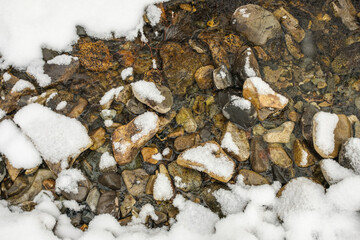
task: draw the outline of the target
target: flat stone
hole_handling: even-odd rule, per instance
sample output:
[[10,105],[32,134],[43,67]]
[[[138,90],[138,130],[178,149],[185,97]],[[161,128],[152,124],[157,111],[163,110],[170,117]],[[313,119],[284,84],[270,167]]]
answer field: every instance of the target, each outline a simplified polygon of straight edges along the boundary
[[[181,166],[194,169],[200,171],[207,173],[208,175],[217,180],[223,182],[228,182],[232,178],[235,168],[235,162],[229,157],[226,154],[222,149],[219,144],[214,141],[209,141],[195,146],[181,153],[178,157],[176,162]],[[216,168],[215,165],[219,165]]]
[[148,112],[147,114],[152,117],[156,120],[155,126],[151,126],[151,129],[142,136],[140,135],[136,135],[140,137],[134,141],[133,135],[141,133],[142,129],[137,127],[135,123],[136,119],[142,119],[148,115],[141,115],[135,118],[127,124],[119,127],[113,132],[112,139],[112,146],[114,155],[116,162],[120,165],[124,165],[132,161],[136,156],[140,150],[156,133],[159,127],[159,123],[160,121],[156,114]]
[[221,65],[221,66],[213,70],[213,80],[216,88],[219,89],[224,89],[232,86],[233,84],[232,76],[225,65]]
[[173,177],[174,181],[175,187],[182,190],[182,191],[189,192],[194,191],[194,192],[199,190],[202,184],[202,180],[201,173],[195,170],[183,167],[179,165],[175,162],[171,162],[168,166],[168,170],[171,176]]
[[300,59],[304,57],[304,55],[301,51],[300,47],[297,43],[293,41],[292,37],[288,34],[285,34],[285,42],[288,50],[292,56],[296,59]]
[[190,135],[181,136],[177,137],[174,142],[174,147],[177,152],[182,151],[192,147],[196,144],[200,143],[200,138],[198,134],[188,134]]
[[104,186],[105,186],[113,190],[120,190],[122,185],[122,182],[121,175],[117,173],[111,172],[107,173],[104,173],[98,177],[98,182]]
[[106,191],[102,193],[98,201],[98,204],[96,210],[96,214],[109,214],[113,216],[117,215],[118,211],[118,206],[117,208],[118,203],[117,202],[118,200],[117,195],[115,191]]
[[199,88],[203,90],[210,89],[213,87],[213,76],[214,66],[210,65],[206,65],[208,66],[199,67],[201,68],[197,69],[194,76],[197,84],[199,87]]
[[130,194],[135,197],[138,197],[144,194],[145,194],[146,185],[149,179],[149,176],[144,169],[137,169],[133,170],[125,170],[122,172],[122,176],[127,189]]
[[155,147],[144,147],[141,151],[142,156],[145,163],[146,162],[152,164],[157,164],[159,160],[158,159],[154,159],[153,156],[159,153],[158,149]]
[[306,146],[304,142],[297,139],[297,140],[294,141],[293,148],[293,154],[295,163],[298,167],[302,167],[303,168],[308,167],[314,165],[317,160],[315,157]]
[[251,167],[254,171],[259,173],[264,172],[270,170],[270,162],[269,155],[266,144],[263,140],[261,136],[256,136],[252,138],[251,143],[250,150],[251,148],[250,161]]
[[295,126],[295,123],[291,121],[287,121],[278,127],[267,131],[268,132],[263,135],[264,142],[265,141],[269,143],[288,143],[290,140],[291,133],[292,133]]
[[78,118],[84,111],[88,104],[88,101],[84,98],[80,97],[77,103],[69,113],[67,116],[71,118]]
[[73,58],[70,63],[69,65],[64,65],[50,64],[46,63],[43,68],[44,70],[44,74],[46,74],[51,78],[51,82],[47,87],[51,86],[68,81],[72,76],[72,75],[78,71],[80,64],[78,59],[74,58]]
[[182,107],[176,116],[176,123],[183,126],[185,131],[189,133],[192,133],[196,131],[197,129],[197,124],[194,118],[190,109],[188,108]]
[[249,158],[250,154],[250,147],[249,142],[247,138],[246,132],[244,130],[240,129],[234,124],[230,122],[229,121],[226,125],[220,141],[221,142],[221,146],[225,152],[238,161],[242,162],[247,160]]
[[100,195],[100,193],[96,186],[90,190],[86,199],[86,202],[89,207],[90,207],[91,211],[95,212],[99,201]]
[[242,169],[239,171],[239,175],[243,176],[243,180],[246,185],[252,185],[257,186],[259,185],[270,184],[268,180],[264,177],[258,173],[255,172],[247,169]]
[[134,197],[129,194],[127,194],[124,199],[122,203],[121,204],[120,208],[121,214],[122,217],[126,217],[131,211],[133,206],[135,205],[136,201]]
[[257,77],[247,78],[243,86],[243,97],[249,100],[254,105],[258,112],[258,117],[261,121],[267,118],[269,115],[282,110],[288,103],[288,99],[282,95],[277,93],[265,82],[260,78]]
[[160,93],[165,99],[161,102],[159,103],[142,96],[141,93],[137,92],[133,86],[132,90],[134,95],[137,100],[153,109],[158,112],[164,114],[170,111],[173,104],[173,97],[171,91],[166,87],[161,85],[155,84],[155,86]]
[[292,37],[295,41],[299,43],[304,39],[305,35],[305,31],[301,27],[298,20],[292,15],[282,7],[278,8],[273,14],[277,19],[284,27],[286,30]]
[[274,164],[282,168],[288,168],[292,166],[292,161],[291,159],[281,145],[282,144],[280,144],[273,143],[268,145],[270,159]]
[[270,39],[278,37],[281,33],[281,27],[279,22],[272,13],[257,5],[252,4],[248,4],[240,7],[236,9],[232,17],[232,23],[237,31],[242,34],[246,36],[248,40],[256,45],[264,45]]
[[106,133],[104,128],[100,127],[96,129],[89,133],[89,135],[92,140],[93,144],[90,148],[91,150],[95,150],[101,147],[105,142],[106,141],[105,134]]

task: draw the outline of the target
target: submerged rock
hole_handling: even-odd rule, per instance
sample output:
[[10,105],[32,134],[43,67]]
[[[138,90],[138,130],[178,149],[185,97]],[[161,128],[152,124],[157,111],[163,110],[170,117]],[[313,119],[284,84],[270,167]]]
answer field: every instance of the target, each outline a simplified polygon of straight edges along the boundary
[[104,186],[105,186],[113,190],[120,190],[122,185],[122,180],[120,174],[112,172],[108,172],[110,173],[104,173],[98,177],[98,182]]
[[270,162],[269,155],[266,144],[263,140],[261,136],[256,136],[252,138],[251,143],[251,147],[250,162],[252,170],[259,173],[264,172],[270,170]]
[[232,17],[232,23],[237,31],[242,34],[246,36],[248,40],[256,45],[264,45],[270,39],[277,37],[281,34],[281,28],[280,24],[273,14],[260,6],[252,4],[248,4],[240,7],[236,9]]
[[111,56],[108,48],[104,43],[103,41],[92,42],[88,41],[80,41],[78,44],[79,51],[77,55],[76,55],[79,59],[81,65],[86,68],[92,71],[99,72],[103,72],[108,70],[111,66]]

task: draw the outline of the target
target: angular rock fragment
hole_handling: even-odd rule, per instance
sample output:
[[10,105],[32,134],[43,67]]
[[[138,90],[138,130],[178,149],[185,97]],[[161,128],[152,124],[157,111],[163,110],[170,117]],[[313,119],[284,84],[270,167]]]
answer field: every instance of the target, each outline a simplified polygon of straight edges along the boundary
[[133,197],[129,194],[127,194],[124,199],[122,203],[121,204],[120,208],[121,214],[122,217],[126,217],[131,211],[133,206],[135,205],[136,201],[134,197]]
[[268,150],[266,144],[263,140],[261,136],[256,136],[252,138],[251,143],[250,150],[251,148],[250,161],[251,167],[254,171],[259,173],[264,172],[270,170],[270,162]]
[[273,14],[258,5],[249,4],[237,8],[233,14],[232,19],[232,23],[237,31],[242,34],[246,36],[248,40],[256,45],[264,45],[268,40],[276,37],[281,34],[281,28],[280,24]]
[[219,67],[223,65],[227,67],[229,70],[230,66],[231,68],[229,58],[226,51],[221,42],[221,41],[218,40],[222,38],[217,32],[205,32],[207,31],[200,33],[198,37],[207,44],[210,50],[212,58],[214,62],[216,67]]
[[101,184],[113,190],[120,190],[122,185],[122,182],[121,175],[117,173],[113,172],[108,172],[110,173],[103,173],[103,174],[99,176],[98,181]]
[[246,79],[243,88],[243,94],[244,98],[248,99],[254,105],[257,110],[259,120],[263,120],[267,118],[271,114],[282,110],[288,104],[288,99],[282,95],[277,93],[265,82],[260,78],[256,77]]
[[187,149],[190,148],[196,144],[200,143],[200,138],[198,134],[188,134],[190,135],[181,136],[177,137],[174,142],[174,147],[176,151],[182,151]]
[[292,165],[292,161],[291,159],[281,145],[282,144],[280,144],[273,143],[268,145],[270,159],[274,164],[282,168],[290,168]]
[[99,214],[110,214],[114,216],[117,215],[118,209],[118,202],[117,204],[118,199],[115,191],[106,191],[102,193],[98,201],[98,203],[96,209],[96,213]]
[[278,20],[285,28],[295,41],[299,43],[304,39],[305,35],[305,31],[301,27],[298,20],[292,15],[282,7],[278,8],[273,14]]
[[114,155],[116,162],[120,165],[124,165],[132,161],[140,150],[142,146],[152,138],[156,133],[159,127],[159,118],[155,113],[147,112],[137,117],[132,120],[132,121],[125,125],[119,127],[113,132],[112,139],[112,146]]
[[295,123],[291,121],[287,121],[278,127],[267,131],[267,133],[263,135],[264,141],[268,142],[269,143],[288,143],[290,140],[291,133],[292,133],[295,126]]
[[52,86],[61,83],[65,82],[71,78],[74,73],[76,73],[79,68],[80,64],[78,58],[67,55],[60,55],[49,61],[44,65],[44,73],[48,75],[51,79],[51,81],[48,86]]
[[224,89],[232,86],[233,84],[232,76],[225,65],[221,65],[221,66],[213,70],[213,80],[216,88],[219,89]]
[[211,65],[207,65],[209,66],[204,66],[197,69],[194,76],[197,84],[198,85],[200,89],[204,90],[207,89],[211,89],[213,86],[213,75],[214,67]]
[[238,53],[233,67],[234,68],[234,72],[239,75],[240,79],[244,79],[244,80],[251,77],[261,77],[261,76],[258,63],[254,54],[251,48],[246,46],[242,48],[241,48]]
[[195,132],[197,128],[197,124],[194,118],[190,109],[188,108],[182,107],[176,116],[176,123],[183,126],[185,131],[189,133]]
[[292,38],[289,34],[285,34],[285,41],[287,48],[290,53],[295,59],[299,59],[304,57],[304,53],[303,55],[302,53],[299,46],[294,42]]
[[145,163],[146,162],[152,164],[157,164],[159,160],[163,159],[161,154],[156,147],[144,147],[141,151],[142,156]]
[[187,150],[180,154],[177,159],[177,163],[182,166],[204,172],[216,179],[222,182],[227,182],[231,179],[235,169],[235,162],[225,154],[225,153],[217,143],[213,141],[207,141],[209,142],[202,143]]
[[111,60],[111,56],[108,48],[104,43],[103,41],[92,42],[86,41],[81,41],[78,43],[79,51],[77,55],[76,55],[79,59],[81,65],[86,68],[92,71],[98,72],[102,72],[106,71],[110,68],[112,64],[110,60]]
[[137,197],[141,196],[141,195],[145,194],[146,185],[149,179],[149,176],[144,169],[137,169],[133,170],[124,170],[122,173],[122,177],[128,191],[132,196]]
[[174,181],[174,185],[179,189],[186,192],[192,191],[196,191],[200,189],[202,182],[202,180],[201,173],[195,170],[187,168],[181,166],[175,162],[171,162],[168,166],[168,170],[171,176],[173,177]]
[[344,25],[351,31],[359,29],[360,25],[356,19],[356,14],[357,14],[356,10],[351,1],[352,0],[337,0],[339,1],[335,1],[331,2],[331,6],[335,16],[340,17]]
[[250,146],[245,131],[240,129],[230,122],[228,122],[225,127],[225,130],[221,138],[221,146],[225,152],[238,161],[242,162],[247,160],[249,158],[250,154]]
[[269,181],[264,177],[258,173],[255,172],[247,169],[242,169],[239,171],[239,175],[243,176],[243,180],[244,184],[249,185],[253,185],[257,186],[258,185],[269,184]]

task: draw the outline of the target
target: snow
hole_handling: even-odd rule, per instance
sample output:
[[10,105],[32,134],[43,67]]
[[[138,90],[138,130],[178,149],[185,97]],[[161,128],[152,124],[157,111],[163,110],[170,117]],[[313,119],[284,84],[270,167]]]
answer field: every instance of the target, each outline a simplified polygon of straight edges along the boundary
[[329,201],[332,202],[335,207],[339,210],[351,211],[355,212],[360,210],[360,193],[358,189],[360,185],[360,176],[353,176],[345,179],[337,184],[331,185],[327,192],[326,196]]
[[248,100],[241,97],[240,97],[233,95],[231,97],[231,104],[243,110],[250,110],[251,106],[251,102]]
[[155,113],[151,112],[146,112],[136,117],[134,121],[134,124],[136,128],[139,132],[135,134],[131,137],[131,141],[134,143],[144,136],[145,136],[155,129],[156,129],[157,125],[158,117]]
[[154,183],[153,193],[154,199],[163,201],[168,200],[170,200],[173,196],[174,195],[173,190],[171,183],[169,179],[165,174],[161,173],[159,173],[156,178],[155,182]]
[[70,118],[54,112],[48,108],[38,104],[31,104],[24,107],[17,112],[14,117],[14,121],[20,126],[23,131],[31,140],[44,159],[54,163],[56,163],[62,160],[66,160],[70,157],[75,157],[81,153],[82,149],[86,148],[91,142],[86,129],[78,120]]
[[59,111],[63,110],[67,105],[67,101],[62,101],[56,106],[56,110]]
[[58,95],[58,93],[56,92],[54,92],[50,94],[48,98],[47,98],[45,103],[48,104],[54,97]]
[[[78,0],[74,1],[70,0],[55,1],[37,0],[4,0],[0,2],[0,16],[2,16],[2,23],[0,26],[0,53],[1,57],[0,62],[3,68],[12,65],[17,68],[25,68],[35,61],[42,59],[42,53],[41,48],[45,47],[60,52],[64,51],[67,52],[71,50],[71,45],[75,43],[80,37],[76,34],[76,25],[83,26],[88,35],[96,38],[107,39],[123,37],[132,40],[137,36],[139,32],[143,34],[142,29],[144,22],[142,18],[146,6],[163,1],[164,0],[143,0],[129,1],[105,0],[100,2],[96,0]],[[149,8],[149,13],[154,25],[157,20],[158,11],[154,7]],[[141,38],[145,41],[145,35]]]
[[6,82],[11,79],[11,75],[9,73],[5,72],[2,77],[4,78],[2,79]]
[[169,154],[170,153],[170,149],[171,148],[167,147],[163,150],[162,155],[164,155],[165,156]]
[[30,139],[26,137],[16,125],[10,120],[3,120],[0,124],[0,152],[4,154],[7,158],[12,166],[16,168],[20,168],[29,169],[33,168],[41,164],[42,160],[39,153],[35,148]]
[[162,160],[162,156],[163,157],[161,153],[159,153],[152,155],[152,158],[159,161]]
[[116,166],[116,162],[114,158],[109,152],[106,152],[102,154],[100,159],[99,166],[100,170],[101,170],[111,167]]
[[68,209],[78,212],[82,210],[85,206],[83,205],[79,205],[79,203],[74,200],[65,200],[63,201],[62,202],[63,206]]
[[155,210],[153,206],[152,205],[148,203],[143,206],[139,214],[139,219],[141,223],[145,223],[146,222],[146,218],[149,216],[154,220],[158,220],[158,216],[155,214]]
[[104,120],[104,125],[107,127],[111,127],[113,124],[113,120],[107,119],[108,120]]
[[115,151],[117,151],[123,154],[126,153],[127,149],[131,146],[131,143],[127,141],[122,141],[122,143],[118,142],[115,142],[114,145]]
[[111,90],[107,91],[101,99],[99,103],[101,104],[99,105],[104,105],[111,101],[118,96],[121,91],[122,91],[124,87],[122,86],[119,87],[110,89]]
[[228,159],[228,157],[221,153],[216,156],[215,155],[216,152],[219,151],[219,147],[213,143],[207,143],[203,146],[199,146],[185,151],[182,156],[185,160],[191,161],[197,164],[200,164],[204,167],[198,167],[199,172],[205,170],[209,172],[213,173],[221,177],[228,178],[232,176],[234,169],[234,162]]
[[277,93],[270,87],[268,83],[264,82],[261,78],[257,77],[251,77],[249,78],[248,78],[256,89],[257,93],[261,95],[273,95],[278,97],[280,101],[281,104],[285,105],[288,103],[288,99],[282,95]]
[[[246,73],[248,77],[256,77],[256,73],[252,67],[250,65],[250,57],[249,57],[251,54],[251,49],[249,48],[247,48],[246,53],[245,64],[244,68],[245,72]],[[246,9],[242,9],[240,10],[244,10]]]
[[183,188],[187,187],[187,184],[183,182],[182,183],[182,178],[178,176],[175,176],[174,179],[174,183],[177,188]]
[[329,184],[334,184],[341,181],[346,178],[349,177],[353,176],[356,174],[350,169],[349,169],[342,167],[339,163],[332,159],[325,159],[320,162],[321,169],[325,177]]
[[154,26],[160,22],[161,15],[162,13],[161,9],[155,6],[155,5],[151,5],[147,7],[146,12],[147,18],[149,19],[151,27],[152,26]]
[[49,64],[64,65],[68,65],[70,64],[72,60],[78,60],[78,58],[77,57],[73,57],[69,55],[63,54],[61,55],[59,55],[48,61],[46,62]]
[[306,166],[308,162],[307,160],[308,154],[305,150],[302,149],[301,154],[301,158],[300,165],[302,166]]
[[165,97],[161,95],[161,92],[157,89],[156,85],[152,82],[144,81],[145,80],[141,80],[131,84],[132,88],[132,89],[136,94],[140,95],[141,98],[151,100],[157,103],[160,103],[165,100]]
[[153,69],[157,69],[157,66],[156,59],[152,59],[152,67]]
[[358,138],[350,138],[345,145],[345,157],[349,159],[352,167],[357,174],[360,174],[360,139]]
[[335,136],[334,132],[339,119],[337,115],[332,113],[324,112],[323,113],[322,111],[315,114],[314,119],[316,123],[315,135],[316,137],[315,143],[319,149],[327,155],[331,154],[334,150],[335,146]]
[[[44,69],[43,68],[45,63],[43,60],[39,59],[37,59],[27,64],[28,66],[26,70],[26,71],[29,75],[33,76],[38,83],[40,87],[44,87],[48,86],[51,82],[51,77],[44,73]],[[0,52],[1,50],[1,43],[0,45]],[[1,33],[1,29],[0,31]]]
[[249,18],[250,14],[251,13],[246,12],[249,10],[246,8],[241,8],[243,9],[239,9],[239,11],[242,16],[242,17],[247,18]]
[[224,149],[229,150],[227,151],[232,152],[238,155],[239,153],[239,149],[237,145],[235,143],[232,138],[232,136],[230,132],[226,132],[221,143],[221,147]]
[[3,110],[1,108],[0,111],[0,120],[4,117],[5,117],[7,113]]
[[35,88],[33,84],[28,81],[20,79],[20,80],[17,81],[13,87],[11,91],[11,93],[18,92],[20,92],[26,89],[29,89],[34,90]]
[[59,193],[62,191],[69,193],[77,194],[78,192],[78,182],[86,180],[86,179],[83,174],[79,169],[65,169],[60,172],[57,179],[56,180],[56,192]]
[[124,80],[128,79],[126,78],[132,75],[133,73],[133,68],[131,67],[127,67],[129,68],[124,68],[126,69],[122,70],[121,74],[121,78]]

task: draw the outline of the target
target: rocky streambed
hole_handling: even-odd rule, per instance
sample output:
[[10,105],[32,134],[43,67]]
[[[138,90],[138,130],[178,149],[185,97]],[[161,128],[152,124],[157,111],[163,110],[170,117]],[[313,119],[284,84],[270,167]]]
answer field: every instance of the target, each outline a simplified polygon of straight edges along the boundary
[[[206,1],[173,1],[156,5],[160,15],[159,23],[153,24],[151,13],[144,14],[144,32],[132,42],[122,38],[102,40],[90,38],[81,27],[76,28],[80,39],[73,47],[71,56],[43,48],[45,78],[35,70],[24,72],[13,68],[1,73],[0,123],[14,120],[32,141],[44,160],[40,165],[28,168],[13,166],[12,155],[3,149],[0,164],[1,198],[30,212],[35,206],[34,197],[42,190],[48,190],[60,201],[75,200],[80,208],[64,204],[61,211],[70,217],[73,225],[84,230],[97,214],[110,213],[124,226],[138,215],[143,205],[152,204],[157,217],[147,218],[146,223],[150,228],[167,225],[179,212],[172,202],[176,194],[207,207],[220,216],[224,214],[213,192],[229,188],[227,183],[234,183],[240,175],[246,185],[264,185],[279,181],[283,186],[278,193],[279,197],[290,181],[302,177],[307,178],[325,189],[341,180],[344,174],[360,174],[360,45],[359,2],[347,0],[327,1],[227,1],[210,0]],[[51,119],[63,118],[79,120],[90,138],[65,157],[54,158],[41,148],[40,138],[46,141],[54,132],[41,132],[41,125],[33,131],[22,119],[19,110],[31,107],[38,110],[40,120],[45,114]],[[62,134],[56,133],[51,149],[62,145]],[[59,121],[53,130],[70,127],[74,123]],[[52,110],[47,113],[39,104]]]

